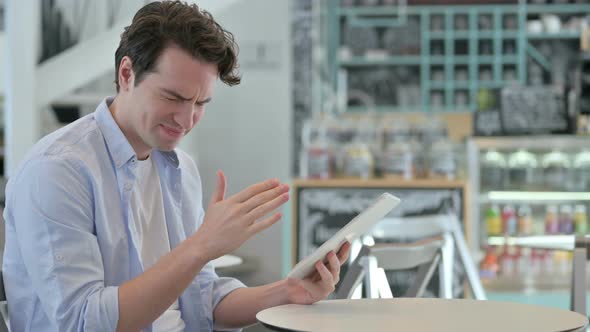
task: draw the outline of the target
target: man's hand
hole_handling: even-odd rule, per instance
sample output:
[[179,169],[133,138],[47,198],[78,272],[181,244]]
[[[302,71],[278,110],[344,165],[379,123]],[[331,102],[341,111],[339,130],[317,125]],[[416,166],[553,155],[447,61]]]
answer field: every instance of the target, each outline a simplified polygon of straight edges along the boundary
[[291,278],[287,279],[287,292],[290,303],[299,304],[312,304],[325,298],[335,290],[335,285],[339,282],[340,267],[348,258],[350,251],[350,243],[346,242],[339,250],[337,255],[332,250],[326,257],[328,266],[321,261],[315,263],[316,270],[312,275],[302,280]]
[[281,184],[277,179],[267,180],[251,186],[225,200],[226,179],[222,171],[218,171],[218,182],[209,204],[202,224],[192,238],[193,243],[198,247],[199,252],[207,261],[212,260],[237,249],[248,239],[255,234],[271,226],[280,220],[283,215],[279,212],[275,212],[269,216],[266,216],[289,200],[289,185]]

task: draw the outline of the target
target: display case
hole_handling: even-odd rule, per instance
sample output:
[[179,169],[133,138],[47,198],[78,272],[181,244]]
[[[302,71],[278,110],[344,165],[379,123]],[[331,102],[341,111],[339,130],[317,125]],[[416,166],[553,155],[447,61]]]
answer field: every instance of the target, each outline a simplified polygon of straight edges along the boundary
[[588,137],[555,135],[551,136],[539,136],[472,138],[467,142],[467,156],[471,190],[475,198],[470,217],[473,222],[471,238],[472,251],[480,253],[480,274],[489,297],[551,305],[568,308],[569,297],[567,292],[571,285],[571,251],[546,249],[561,243],[573,242],[574,235],[586,234],[588,230],[588,212],[590,208],[590,147]]

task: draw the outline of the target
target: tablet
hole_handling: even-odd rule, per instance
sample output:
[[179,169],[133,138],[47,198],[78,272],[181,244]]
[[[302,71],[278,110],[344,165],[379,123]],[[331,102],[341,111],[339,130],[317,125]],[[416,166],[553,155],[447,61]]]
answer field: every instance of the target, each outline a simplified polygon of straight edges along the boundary
[[325,242],[314,252],[298,263],[292,270],[287,277],[291,278],[302,279],[308,276],[315,271],[315,264],[317,261],[324,260],[327,254],[331,251],[336,252],[346,241],[351,242],[368,231],[378,222],[400,203],[400,199],[388,193],[383,193],[375,202],[350,221],[332,237]]

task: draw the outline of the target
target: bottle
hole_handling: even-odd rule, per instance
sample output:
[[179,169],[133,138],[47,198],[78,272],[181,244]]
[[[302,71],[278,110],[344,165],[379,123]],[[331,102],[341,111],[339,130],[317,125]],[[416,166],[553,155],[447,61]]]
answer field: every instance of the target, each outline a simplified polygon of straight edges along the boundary
[[514,258],[513,249],[515,247],[504,246],[503,252],[500,256],[500,270],[503,276],[507,277],[511,277],[515,275],[516,269],[516,263]]
[[530,206],[526,205],[521,205],[518,210],[518,233],[521,235],[533,235],[533,223],[532,214]]
[[545,234],[558,234],[559,232],[559,223],[558,214],[557,216],[558,211],[557,206],[553,205],[549,205],[546,209],[545,220]]
[[486,249],[486,253],[480,264],[480,277],[483,279],[492,279],[496,278],[499,268],[498,262],[498,258],[495,252],[495,248],[490,246]]
[[531,248],[525,247],[523,248],[518,248],[520,249],[518,254],[517,269],[518,274],[522,277],[528,277],[532,275],[533,273],[532,269]]
[[517,220],[516,213],[514,207],[510,205],[505,205],[502,211],[502,231],[504,235],[516,235],[517,231]]
[[563,277],[567,276],[570,271],[569,268],[568,260],[568,256],[566,251],[555,251],[553,255],[554,262],[554,266],[557,273],[562,277]]
[[578,235],[584,235],[587,233],[588,221],[586,207],[585,205],[580,204],[575,206],[575,210],[573,218],[574,219],[574,223],[575,233]]
[[542,274],[548,277],[549,276],[553,275],[555,271],[553,256],[552,252],[548,250],[540,250],[541,264],[541,274]]
[[542,256],[540,252],[540,249],[532,249],[531,252],[531,257],[530,261],[531,263],[530,268],[530,272],[531,276],[536,277],[540,275],[541,275]]
[[502,222],[500,210],[497,205],[492,205],[486,210],[485,217],[486,227],[488,236],[494,236],[501,235],[502,231]]
[[569,205],[564,205],[560,207],[559,222],[559,232],[563,234],[572,234],[574,230],[574,225],[572,211],[572,207]]

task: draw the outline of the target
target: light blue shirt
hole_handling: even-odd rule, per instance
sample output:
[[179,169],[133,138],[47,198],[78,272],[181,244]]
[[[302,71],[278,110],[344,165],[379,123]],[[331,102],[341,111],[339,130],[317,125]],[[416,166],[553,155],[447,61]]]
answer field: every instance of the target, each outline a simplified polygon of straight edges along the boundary
[[[136,155],[112,116],[108,108],[112,99],[107,99],[100,104],[95,112],[45,137],[34,146],[7,185],[4,215],[6,226],[6,243],[3,264],[3,268],[11,331],[115,331],[118,320],[118,286],[144,272],[137,245],[139,240],[130,206],[130,198],[136,179]],[[152,156],[159,172],[164,205],[164,213],[171,249],[196,231],[204,216],[201,182],[196,165],[188,155],[178,149],[172,152],[152,151]],[[218,277],[211,264],[207,264],[178,299],[186,331],[211,331],[213,327],[213,309],[228,293],[244,285],[235,279]]]

